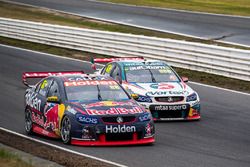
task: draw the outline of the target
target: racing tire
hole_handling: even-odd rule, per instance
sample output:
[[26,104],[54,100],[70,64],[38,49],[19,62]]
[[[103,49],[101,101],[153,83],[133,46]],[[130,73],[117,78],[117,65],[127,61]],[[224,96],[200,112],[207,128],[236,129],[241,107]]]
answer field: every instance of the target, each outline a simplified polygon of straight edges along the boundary
[[25,130],[26,134],[31,135],[33,134],[33,124],[32,120],[31,111],[28,109],[26,109],[25,112]]
[[65,116],[62,121],[61,125],[61,129],[60,134],[61,132],[61,138],[64,144],[70,144],[71,142],[71,123],[70,119],[66,116]]

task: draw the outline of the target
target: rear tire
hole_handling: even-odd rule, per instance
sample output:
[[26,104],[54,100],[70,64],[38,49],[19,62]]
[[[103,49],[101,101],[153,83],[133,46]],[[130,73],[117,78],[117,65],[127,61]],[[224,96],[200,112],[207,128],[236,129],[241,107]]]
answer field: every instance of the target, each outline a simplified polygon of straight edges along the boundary
[[64,144],[70,144],[71,142],[71,124],[70,119],[66,116],[65,116],[62,121],[61,129],[60,133],[61,131],[61,137]]
[[26,109],[25,112],[25,130],[26,134],[31,135],[33,134],[33,124],[32,120],[31,111],[28,109]]

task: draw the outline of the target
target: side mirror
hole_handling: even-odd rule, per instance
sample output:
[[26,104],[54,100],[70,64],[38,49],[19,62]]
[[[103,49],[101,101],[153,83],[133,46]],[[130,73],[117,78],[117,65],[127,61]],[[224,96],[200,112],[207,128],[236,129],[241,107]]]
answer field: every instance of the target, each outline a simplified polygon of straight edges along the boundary
[[186,83],[187,82],[190,80],[186,77],[181,77],[182,81]]
[[131,97],[134,99],[138,99],[139,97],[139,95],[137,94],[131,94]]
[[47,98],[47,102],[54,103],[60,103],[60,101],[58,97],[56,96],[51,96]]

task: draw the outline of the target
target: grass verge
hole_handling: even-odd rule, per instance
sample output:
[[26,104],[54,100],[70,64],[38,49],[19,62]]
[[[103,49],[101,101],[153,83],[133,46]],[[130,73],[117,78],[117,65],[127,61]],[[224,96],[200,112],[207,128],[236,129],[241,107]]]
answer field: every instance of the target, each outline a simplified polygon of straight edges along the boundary
[[104,1],[127,4],[136,5],[150,6],[153,7],[170,8],[177,9],[194,11],[205,12],[222,14],[239,15],[246,16],[250,16],[250,1],[248,0],[135,0],[102,0]]
[[54,11],[41,8],[28,7],[26,6],[12,4],[4,2],[0,2],[0,17],[4,17],[9,18],[25,20],[41,22],[53,24],[63,25],[77,27],[93,29],[109,31],[116,32],[127,33],[141,35],[158,37],[163,38],[167,38],[179,40],[183,40],[193,42],[197,42],[202,43],[222,46],[249,50],[250,48],[218,42],[211,40],[204,40],[196,38],[192,38],[174,34],[168,33],[159,32],[155,31],[132,27],[104,22],[99,21],[71,15],[58,12],[54,12]]
[[[229,78],[221,76],[211,74],[200,72],[189,70],[178,68],[174,68],[180,76],[184,76],[188,77],[191,81],[212,85],[239,91],[250,93],[250,82],[234,79]],[[3,37],[0,37],[0,43],[2,44],[14,46],[23,48],[42,52],[59,55],[61,56],[72,57],[78,59],[89,61],[91,56],[96,57],[108,57],[106,56],[89,53],[78,51],[56,47],[46,45],[35,43],[19,40],[12,39]]]
[[33,166],[30,161],[30,163],[29,163],[22,160],[21,159],[20,157],[2,148],[0,148],[0,166],[3,167],[33,167]]

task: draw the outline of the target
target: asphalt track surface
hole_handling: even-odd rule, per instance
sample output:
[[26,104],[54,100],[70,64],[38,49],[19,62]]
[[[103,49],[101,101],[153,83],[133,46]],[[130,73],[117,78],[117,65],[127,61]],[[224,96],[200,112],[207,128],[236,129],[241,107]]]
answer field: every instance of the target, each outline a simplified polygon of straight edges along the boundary
[[221,41],[239,44],[243,45],[250,46],[250,17],[233,17],[229,16],[205,14],[188,12],[164,9],[159,9],[143,7],[127,6],[86,0],[24,0],[10,0],[13,1],[48,8],[84,16],[98,18],[104,20],[108,20],[114,22],[143,27],[160,30],[166,32],[171,32],[179,34],[198,37],[208,39],[217,39]]
[[[153,166],[204,167],[208,166],[219,167],[250,167],[250,96],[212,88],[191,84],[192,87],[200,93],[202,104],[202,120],[191,122],[170,122],[156,123],[156,143],[152,146],[109,147],[89,147],[69,146],[63,145],[61,141],[46,138],[39,136],[32,136],[50,143],[68,148],[76,151],[119,163],[130,166],[141,166],[148,167]],[[6,128],[25,135],[24,128],[24,97],[25,87],[21,81],[21,75],[23,71],[82,70],[86,72],[93,72],[89,63],[59,58],[50,56],[43,54],[2,46],[0,45],[0,112],[0,127]]]

